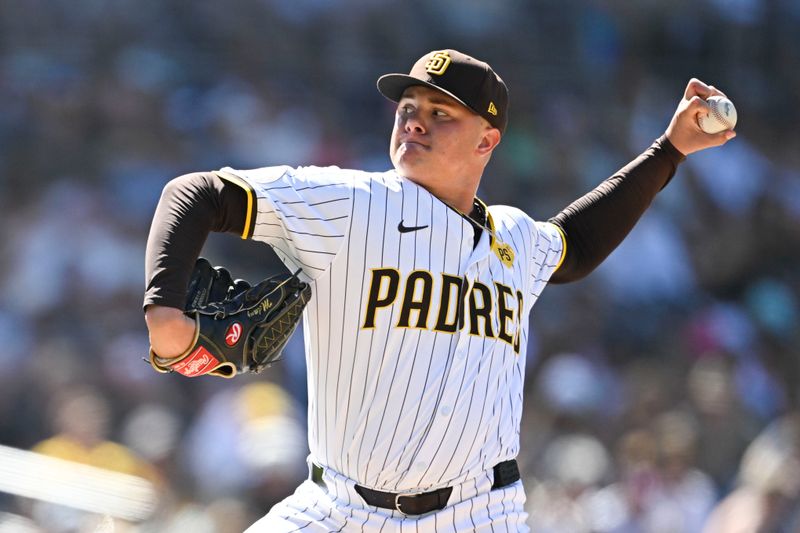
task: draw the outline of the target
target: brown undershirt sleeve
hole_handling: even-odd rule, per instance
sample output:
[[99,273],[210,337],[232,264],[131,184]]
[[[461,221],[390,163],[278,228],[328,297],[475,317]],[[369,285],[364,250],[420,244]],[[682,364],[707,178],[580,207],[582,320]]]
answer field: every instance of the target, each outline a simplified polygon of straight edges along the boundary
[[565,283],[584,277],[597,267],[621,242],[634,226],[660,190],[664,188],[674,175],[678,164],[686,158],[669,141],[665,135],[658,139],[643,153],[593,190],[571,204],[550,220],[562,230],[566,239],[566,255],[561,265],[549,280],[553,283]]
[[210,172],[189,174],[173,179],[164,188],[153,218],[147,243],[145,262],[146,288],[144,299],[144,307],[152,304],[183,309],[187,285],[195,262],[210,232],[228,232],[242,235],[247,214],[247,194],[243,188]]

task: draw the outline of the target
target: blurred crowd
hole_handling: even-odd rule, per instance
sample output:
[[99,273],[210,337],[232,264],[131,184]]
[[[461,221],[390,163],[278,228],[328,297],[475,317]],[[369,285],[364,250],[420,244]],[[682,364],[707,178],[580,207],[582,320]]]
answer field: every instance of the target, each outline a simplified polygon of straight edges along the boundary
[[[725,147],[691,156],[621,247],[591,277],[570,285],[549,287],[533,310],[520,455],[533,531],[551,533],[800,532],[800,157],[800,4],[791,0],[634,1],[612,0],[404,0],[235,0],[220,2],[105,0],[11,0],[0,7],[0,443],[135,475],[151,481],[160,495],[150,517],[130,521],[0,492],[0,532],[240,532],[307,476],[303,339],[294,337],[282,363],[257,377],[191,380],[156,374],[142,359],[149,349],[142,311],[144,247],[151,217],[163,184],[176,175],[213,168],[311,164],[385,170],[393,107],[375,91],[375,78],[385,72],[404,71],[430,49],[455,48],[490,62],[511,88],[511,123],[478,192],[487,203],[515,205],[544,220],[638,154],[663,132],[689,78],[695,76],[724,90],[739,109],[738,137]],[[268,247],[213,234],[203,254],[243,278],[259,279],[284,269]]]

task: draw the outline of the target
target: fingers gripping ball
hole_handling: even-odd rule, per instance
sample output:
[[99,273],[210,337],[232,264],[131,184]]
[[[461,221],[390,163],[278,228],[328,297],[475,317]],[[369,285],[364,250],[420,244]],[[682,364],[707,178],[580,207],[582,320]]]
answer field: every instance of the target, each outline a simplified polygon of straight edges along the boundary
[[310,286],[297,277],[297,272],[290,276],[283,275],[270,277],[253,286],[243,280],[234,280],[226,269],[213,266],[201,257],[196,263],[189,285],[185,313],[195,320],[195,335],[191,348],[176,358],[162,358],[150,350],[150,363],[159,372],[177,372],[189,377],[209,375],[231,378],[240,373],[259,372],[280,358],[281,352],[299,323],[303,310],[311,295]]
[[709,111],[708,115],[699,115],[698,120],[700,128],[707,133],[713,134],[734,128],[737,121],[737,112],[732,102],[727,98],[720,96],[711,96],[706,100],[709,106]]

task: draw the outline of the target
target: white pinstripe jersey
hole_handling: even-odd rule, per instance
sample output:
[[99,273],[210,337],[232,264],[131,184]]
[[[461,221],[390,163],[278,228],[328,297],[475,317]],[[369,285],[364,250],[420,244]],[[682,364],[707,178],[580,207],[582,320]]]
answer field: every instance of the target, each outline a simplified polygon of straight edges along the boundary
[[300,268],[312,286],[313,296],[305,311],[304,329],[308,374],[310,450],[315,461],[367,486],[387,491],[427,490],[456,484],[475,477],[518,454],[529,311],[562,258],[563,240],[554,224],[535,222],[518,209],[502,206],[488,207],[494,238],[486,230],[474,247],[474,229],[467,219],[423,188],[399,176],[394,170],[383,173],[315,167],[292,168],[283,166],[248,170],[223,169],[220,173],[248,190],[250,211],[244,236],[269,243],[291,271]]

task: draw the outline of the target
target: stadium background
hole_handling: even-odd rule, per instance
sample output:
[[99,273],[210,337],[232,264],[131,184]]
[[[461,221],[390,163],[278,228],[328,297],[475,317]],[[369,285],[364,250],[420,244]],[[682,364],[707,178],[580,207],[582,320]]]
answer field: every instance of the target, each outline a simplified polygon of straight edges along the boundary
[[[798,503],[800,340],[800,135],[800,4],[789,0],[620,1],[324,0],[199,2],[112,0],[0,1],[0,444],[86,460],[153,479],[161,494],[155,515],[139,525],[116,521],[117,531],[240,531],[305,477],[305,387],[301,340],[295,339],[283,364],[256,378],[193,381],[155,374],[143,361],[148,344],[142,315],[143,255],[149,221],[162,186],[175,175],[229,165],[242,168],[288,163],[384,169],[393,109],[374,89],[379,74],[405,70],[427,50],[452,47],[489,61],[511,87],[511,125],[485,176],[480,193],[487,202],[517,205],[539,220],[548,217],[631,159],[662,133],[691,75],[725,90],[739,108],[738,137],[726,147],[691,156],[629,237],[598,271],[579,283],[547,289],[533,312],[520,462],[539,531],[698,531],[713,505],[745,488],[787,504],[773,516],[788,528]],[[98,517],[0,492],[0,521],[31,531],[96,531]],[[254,280],[283,269],[267,247],[213,235],[204,255]],[[90,455],[68,437],[119,444],[112,453]]]

